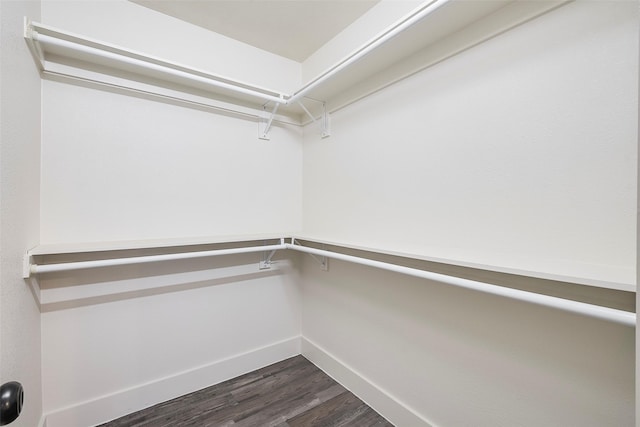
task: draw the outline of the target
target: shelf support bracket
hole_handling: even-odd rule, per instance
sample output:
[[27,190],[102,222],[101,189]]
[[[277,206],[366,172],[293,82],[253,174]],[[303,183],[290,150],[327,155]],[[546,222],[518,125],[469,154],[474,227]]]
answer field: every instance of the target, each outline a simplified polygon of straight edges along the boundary
[[[263,252],[263,257],[259,264],[259,269],[262,270],[270,269],[273,263],[272,261],[272,257],[273,257],[277,250],[278,249],[275,249],[269,252],[267,251]],[[280,240],[280,244],[283,245],[285,244],[284,239],[285,238],[281,238]]]
[[[329,258],[326,256],[317,256],[314,254],[309,253],[310,256],[320,264],[320,269],[323,271],[328,271],[329,269]],[[295,238],[291,238],[291,245],[296,245]],[[324,250],[324,246],[323,244],[323,248]]]
[[322,271],[328,271],[329,269],[329,259],[325,256],[323,256],[319,257],[313,254],[309,254],[310,256],[318,262]]
[[39,44],[35,42],[35,38],[37,33],[34,30],[30,20],[26,17],[24,17],[24,27],[23,36],[27,44],[33,58],[40,72],[42,72],[45,68],[44,59],[44,55],[41,48]]
[[271,140],[268,134],[273,122],[276,113],[281,103],[276,103],[271,111],[267,111],[267,104],[263,104],[263,117],[259,120],[258,125],[258,138],[264,140]]
[[28,279],[30,278],[32,274],[31,269],[33,262],[33,257],[30,252],[27,252],[23,257],[23,264],[22,275],[23,279]]
[[322,139],[326,138],[331,136],[330,131],[330,127],[329,116],[326,109],[326,103],[322,101],[317,101],[322,103],[322,113],[320,119],[316,119],[304,105],[301,101],[296,101],[311,119],[315,123],[319,125]]

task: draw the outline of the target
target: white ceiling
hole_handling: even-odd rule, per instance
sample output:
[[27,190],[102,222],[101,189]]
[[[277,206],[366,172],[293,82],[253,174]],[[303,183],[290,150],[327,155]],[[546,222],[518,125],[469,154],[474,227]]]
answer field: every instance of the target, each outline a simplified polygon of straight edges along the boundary
[[381,0],[131,0],[135,3],[259,48],[291,59],[301,63],[327,42],[361,16]]

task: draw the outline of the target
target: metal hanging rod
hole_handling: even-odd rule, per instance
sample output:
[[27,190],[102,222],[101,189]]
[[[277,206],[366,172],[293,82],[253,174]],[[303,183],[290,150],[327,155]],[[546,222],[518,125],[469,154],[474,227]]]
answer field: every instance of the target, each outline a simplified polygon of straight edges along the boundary
[[[121,91],[129,92],[143,96],[152,97],[195,107],[213,110],[225,114],[232,114],[239,117],[242,117],[258,121],[263,119],[263,116],[238,109],[234,109],[209,103],[202,102],[151,91],[95,80],[83,77],[79,77],[59,72],[44,70],[42,74],[53,79],[63,79],[69,81],[88,83],[97,87],[106,87]],[[282,124],[300,127],[305,125],[294,121],[274,117],[273,122],[283,123]]]
[[372,267],[455,286],[509,298],[530,303],[558,309],[574,313],[597,318],[629,326],[636,326],[636,314],[634,313],[561,298],[500,286],[485,283],[398,265],[345,254],[298,245],[293,238],[291,243],[285,244],[286,248],[306,253],[349,262]]
[[297,103],[309,92],[318,86],[395,36],[413,25],[451,0],[432,0],[426,2],[382,33],[312,81],[290,95],[265,90],[245,84],[235,83],[226,79],[193,70],[141,54],[80,37],[33,22],[26,23],[25,36],[36,55],[43,64],[44,56],[42,51],[35,43],[52,46],[138,67],[193,81],[210,86],[228,90],[258,98],[264,101],[285,105]]
[[[419,7],[324,73],[301,88],[292,95],[285,94],[243,83],[186,67],[136,52],[72,34],[38,23],[25,21],[25,38],[34,55],[38,60],[41,71],[47,72],[43,46],[75,52],[80,56],[90,56],[111,62],[170,76],[215,88],[222,89],[258,99],[265,102],[273,102],[276,106],[268,117],[259,119],[259,127],[258,134],[260,139],[269,139],[268,133],[279,105],[297,105],[306,94],[341,71],[395,36],[413,25],[451,0],[427,0]],[[324,139],[330,135],[328,115],[325,108],[322,117],[321,135]]]
[[32,275],[56,272],[156,262],[261,252],[265,253],[264,259],[260,264],[260,269],[269,268],[274,251],[288,249],[309,254],[358,264],[376,268],[468,289],[548,307],[609,321],[633,327],[636,323],[636,313],[530,292],[447,275],[336,252],[304,246],[296,243],[295,238],[291,238],[291,243],[286,243],[282,237],[279,244],[204,251],[99,260],[40,265],[32,263],[32,257],[29,253],[25,258],[24,278],[28,278]]
[[288,98],[287,103],[293,103],[299,100],[319,85],[328,80],[345,68],[357,61],[378,47],[418,22],[450,1],[451,0],[432,0],[424,3],[381,34],[370,41],[346,58],[313,80],[308,83]]
[[[221,89],[229,90],[237,93],[254,97],[264,101],[276,102],[281,104],[286,102],[287,95],[268,91],[245,84],[230,82],[226,79],[187,68],[162,60],[93,41],[85,40],[47,27],[37,23],[31,22],[25,32],[28,40],[39,43],[45,46],[52,46],[104,59],[115,62],[129,65],[151,71],[157,72]],[[35,52],[42,63],[44,59],[41,49],[35,48]]]
[[25,269],[24,276],[27,278],[34,274],[38,274],[96,268],[129,265],[135,264],[189,259],[238,254],[274,251],[282,249],[286,249],[284,239],[280,239],[280,244],[213,250],[170,254],[154,255],[134,257],[118,258],[102,260],[85,261],[38,265],[30,262],[31,256],[27,255],[25,263],[29,265]]

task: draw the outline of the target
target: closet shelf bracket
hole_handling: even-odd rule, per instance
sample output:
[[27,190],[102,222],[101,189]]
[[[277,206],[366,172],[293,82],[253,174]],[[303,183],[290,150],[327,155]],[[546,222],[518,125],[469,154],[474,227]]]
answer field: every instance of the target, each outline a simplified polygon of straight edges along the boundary
[[325,256],[318,257],[318,256],[311,254],[309,255],[318,262],[322,271],[328,271],[329,269],[329,258]]
[[29,279],[32,273],[31,268],[32,268],[32,264],[34,264],[34,260],[32,255],[30,251],[23,256],[23,266],[22,275],[23,279]]
[[[272,258],[278,249],[274,249],[269,252],[270,251],[264,251],[263,253],[263,257],[259,264],[259,269],[261,270],[270,269],[273,263]],[[284,246],[285,244],[284,238],[280,238],[280,246]]]
[[327,112],[326,106],[326,102],[316,100],[312,98],[306,98],[318,102],[322,104],[321,108],[322,108],[321,114],[319,119],[316,119],[313,114],[309,111],[301,101],[296,101],[299,105],[305,112],[310,118],[313,122],[319,125],[320,129],[321,138],[323,139],[331,136],[330,131],[330,127],[329,116]]
[[[329,271],[329,259],[330,258],[325,255],[317,255],[312,253],[308,253],[314,260],[318,262],[322,271]],[[295,238],[291,238],[291,243],[289,247],[293,246],[297,247],[301,246],[295,242]],[[323,245],[323,249],[320,251],[325,251],[324,244]]]
[[23,271],[23,277],[26,279],[35,275],[67,271],[81,270],[147,263],[171,261],[190,259],[214,257],[219,256],[262,252],[266,254],[264,258],[265,265],[271,265],[273,254],[278,250],[286,249],[284,238],[280,238],[279,244],[265,244],[261,246],[252,246],[189,252],[169,253],[153,255],[133,256],[132,257],[99,259],[84,261],[65,262],[54,264],[35,264],[32,251],[27,253],[24,260]]
[[26,40],[28,47],[37,66],[39,71],[42,72],[45,68],[44,54],[40,45],[34,41],[36,40],[37,34],[34,29],[31,21],[26,17],[24,17],[23,26],[24,29],[23,34],[25,40]]
[[267,109],[267,102],[263,106],[263,113],[258,123],[258,138],[264,140],[270,140],[269,133],[276,113],[281,103],[274,103],[274,107],[269,112]]

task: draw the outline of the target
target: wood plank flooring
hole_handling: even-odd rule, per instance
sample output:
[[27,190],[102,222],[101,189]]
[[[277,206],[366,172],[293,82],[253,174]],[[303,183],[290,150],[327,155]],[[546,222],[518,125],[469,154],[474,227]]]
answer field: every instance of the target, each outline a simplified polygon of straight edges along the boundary
[[332,379],[302,356],[297,356],[236,378],[172,400],[145,409],[101,425],[100,427],[206,427],[210,426],[231,427],[320,427],[394,427],[390,423],[354,395]]

